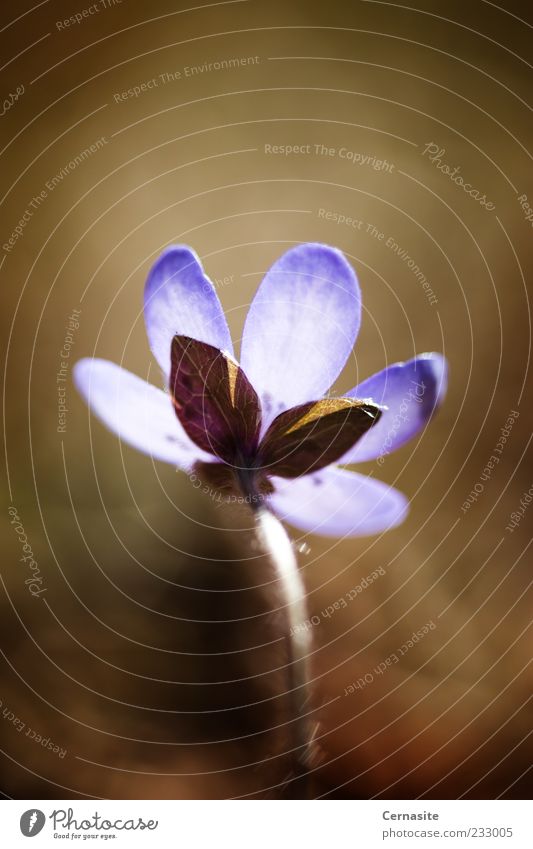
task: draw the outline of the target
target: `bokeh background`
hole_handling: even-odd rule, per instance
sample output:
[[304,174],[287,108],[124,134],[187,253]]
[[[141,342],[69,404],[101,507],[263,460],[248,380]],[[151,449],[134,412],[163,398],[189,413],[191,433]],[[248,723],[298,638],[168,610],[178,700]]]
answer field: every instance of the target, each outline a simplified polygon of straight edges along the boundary
[[[244,314],[264,271],[290,245],[316,239],[342,248],[358,272],[364,299],[363,325],[353,357],[334,387],[341,392],[388,363],[428,350],[444,351],[451,365],[448,401],[424,433],[371,472],[409,494],[412,509],[404,525],[380,537],[338,540],[292,531],[315,622],[312,673],[320,756],[313,770],[317,797],[521,798],[531,786],[531,495],[531,447],[530,315],[532,170],[531,165],[531,8],[524,2],[341,2],[235,0],[195,5],[169,1],[21,2],[1,7],[2,93],[1,141],[2,247],[0,254],[6,492],[2,537],[0,637],[2,792],[15,798],[273,798],[283,793],[288,744],[285,658],[272,573],[256,545],[246,511],[222,508],[173,469],[131,450],[92,419],[69,379],[74,360],[93,354],[113,360],[159,385],[161,379],[145,339],[141,308],[143,283],[150,265],[166,245],[182,241],[195,247],[216,285],[237,344]],[[70,344],[64,427],[59,433],[57,372],[71,314],[79,319]],[[10,506],[16,511],[40,571],[39,595],[32,597]],[[485,197],[489,208],[465,192],[423,152],[430,143],[445,151],[439,157]],[[382,676],[371,672],[429,621],[436,627]],[[322,613],[379,567],[383,574],[331,617]],[[416,263],[435,296],[431,299],[405,260],[386,245],[389,237]],[[509,417],[515,413],[499,463],[482,477]],[[308,154],[269,153],[267,145],[310,145]],[[339,224],[320,210],[352,218],[361,224]],[[366,676],[368,684],[345,696],[347,686]],[[11,235],[28,210],[20,235],[9,245]],[[338,153],[342,147],[359,155],[354,163]],[[74,168],[68,163],[96,143]],[[360,164],[365,155],[388,165]]]

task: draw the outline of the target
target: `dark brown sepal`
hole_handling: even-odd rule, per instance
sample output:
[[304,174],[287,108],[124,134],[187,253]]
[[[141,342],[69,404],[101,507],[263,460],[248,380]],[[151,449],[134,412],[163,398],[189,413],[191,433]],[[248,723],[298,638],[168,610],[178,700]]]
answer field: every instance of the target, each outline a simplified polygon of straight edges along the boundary
[[212,454],[231,465],[239,465],[254,455],[257,448],[261,419],[260,403],[256,393],[243,371],[231,357],[215,347],[186,336],[176,335],[173,339],[171,349],[170,391],[177,416],[187,434],[201,449]]
[[292,478],[318,471],[341,458],[378,420],[381,414],[380,409],[371,402],[348,398],[330,398],[293,407],[277,416],[268,429],[259,447],[258,463],[261,469],[266,473],[283,477]]

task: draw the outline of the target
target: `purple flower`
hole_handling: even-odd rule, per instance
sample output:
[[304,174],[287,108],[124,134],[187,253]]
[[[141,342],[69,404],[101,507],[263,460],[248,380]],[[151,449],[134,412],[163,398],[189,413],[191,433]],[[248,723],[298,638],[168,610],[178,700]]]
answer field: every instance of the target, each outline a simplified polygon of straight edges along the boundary
[[266,274],[248,311],[242,338],[240,366],[236,362],[227,323],[218,298],[195,253],[186,246],[170,246],[152,266],[145,288],[144,312],[150,347],[164,373],[168,394],[112,363],[101,359],[84,359],[75,364],[74,382],[95,413],[126,442],[148,454],[198,476],[210,486],[227,494],[238,491],[245,500],[265,499],[273,513],[301,529],[334,536],[375,534],[401,523],[407,512],[407,497],[381,481],[338,466],[376,459],[381,464],[385,456],[419,433],[445,395],[447,366],[441,354],[423,354],[405,363],[393,364],[356,386],[342,398],[324,397],[351,354],[361,319],[361,297],[356,275],[341,251],[312,242],[288,250]]

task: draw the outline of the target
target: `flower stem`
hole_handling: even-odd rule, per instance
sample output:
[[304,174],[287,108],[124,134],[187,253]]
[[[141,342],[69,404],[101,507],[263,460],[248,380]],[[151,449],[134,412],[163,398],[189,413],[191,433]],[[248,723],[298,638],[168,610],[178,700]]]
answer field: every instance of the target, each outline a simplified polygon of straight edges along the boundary
[[291,760],[291,776],[286,786],[286,795],[290,798],[310,798],[310,774],[309,769],[313,745],[313,737],[311,723],[308,716],[310,709],[310,688],[308,659],[311,647],[311,636],[304,624],[307,618],[305,591],[292,544],[283,525],[262,503],[255,508],[256,527],[260,541],[272,562],[280,585],[285,617],[285,640],[287,652],[288,693],[290,708],[290,724],[292,741]]

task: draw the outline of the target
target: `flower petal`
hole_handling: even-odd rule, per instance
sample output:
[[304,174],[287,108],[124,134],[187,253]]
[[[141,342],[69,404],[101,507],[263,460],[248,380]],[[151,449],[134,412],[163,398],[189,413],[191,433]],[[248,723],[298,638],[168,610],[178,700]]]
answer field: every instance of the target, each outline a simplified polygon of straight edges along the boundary
[[244,328],[240,363],[261,398],[265,428],[274,417],[285,409],[321,396],[327,391],[342,369],[352,349],[360,325],[361,303],[360,291],[355,273],[341,252],[325,245],[310,243],[295,247],[285,253],[270,269],[263,280],[249,309]]
[[153,353],[166,376],[170,373],[171,341],[176,334],[186,335],[233,354],[233,348],[227,323],[214,286],[204,272],[196,253],[185,245],[175,245],[166,249],[151,268],[145,285],[144,302],[144,313],[148,337]]
[[280,518],[303,530],[327,536],[361,536],[380,533],[402,523],[408,511],[408,500],[403,494],[381,481],[354,472],[334,467],[330,467],[317,473],[292,480],[271,478],[275,491],[269,499],[270,506]]
[[342,463],[355,463],[382,457],[395,450],[417,434],[426,424],[445,396],[447,383],[447,363],[445,358],[437,353],[424,353],[407,362],[394,364],[369,378],[346,394],[347,396],[372,401],[377,404],[387,406],[378,422],[342,459]]
[[76,386],[91,408],[104,424],[131,446],[158,459],[189,471],[197,460],[214,460],[211,456],[200,450],[185,433],[175,415],[170,397],[166,393],[112,362],[100,359],[85,358],[76,363],[73,370],[73,377]]

